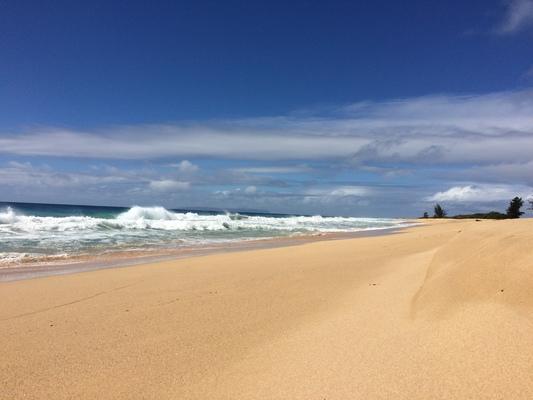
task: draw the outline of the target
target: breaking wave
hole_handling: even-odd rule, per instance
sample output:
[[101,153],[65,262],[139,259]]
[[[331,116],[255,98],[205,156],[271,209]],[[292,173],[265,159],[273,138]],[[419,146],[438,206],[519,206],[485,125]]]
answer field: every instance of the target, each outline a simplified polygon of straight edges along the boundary
[[406,226],[406,220],[390,219],[310,216],[292,216],[246,215],[226,213],[212,214],[204,214],[193,212],[176,212],[160,207],[146,207],[134,206],[126,211],[107,217],[100,217],[80,215],[50,216],[27,215],[10,207],[0,210],[0,263],[13,262],[29,254],[50,258],[60,254],[72,255],[85,253],[166,246],[177,247],[185,245],[245,240],[292,235],[328,232],[352,232]]
[[173,212],[161,207],[143,207],[135,206],[113,218],[97,218],[86,216],[49,217],[20,215],[9,207],[0,214],[0,230],[5,231],[34,233],[55,231],[60,232],[110,230],[145,230],[194,231],[257,230],[311,232],[332,232],[355,231],[372,228],[384,228],[396,226],[402,221],[391,219],[336,217],[308,216],[274,217],[262,216],[243,216],[239,214],[200,215],[192,212],[182,213]]

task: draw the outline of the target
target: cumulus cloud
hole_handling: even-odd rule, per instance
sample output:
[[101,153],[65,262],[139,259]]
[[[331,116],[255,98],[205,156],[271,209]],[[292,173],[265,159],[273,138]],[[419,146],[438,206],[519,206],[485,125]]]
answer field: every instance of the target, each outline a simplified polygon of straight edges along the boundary
[[[87,166],[87,172],[66,172],[57,169],[59,165],[38,165],[27,162],[13,161],[0,165],[0,175],[1,201],[68,202],[75,204],[95,204],[127,206],[131,203],[150,205],[156,204],[171,208],[191,208],[202,207],[220,209],[245,210],[258,210],[297,213],[336,214],[350,215],[358,212],[365,214],[359,208],[376,202],[367,202],[369,196],[381,196],[379,189],[364,186],[341,184],[335,186],[330,183],[297,181],[283,185],[267,177],[251,180],[245,175],[239,174],[235,176],[230,169],[214,171],[201,168],[192,181],[182,181],[168,173],[168,163],[162,163],[159,169],[123,169],[109,164],[92,164]],[[398,195],[394,194],[395,207],[397,207]]]
[[506,13],[503,20],[497,30],[497,33],[504,34],[509,34],[517,32],[533,26],[533,0],[508,0],[506,3]]
[[190,182],[178,181],[173,180],[169,179],[164,179],[162,180],[157,180],[149,182],[149,187],[154,190],[164,192],[173,191],[186,190],[190,188]]
[[527,198],[529,196],[533,193],[533,188],[520,185],[467,185],[465,186],[455,186],[445,191],[438,192],[426,198],[427,201],[448,202],[494,202],[508,200],[516,196]]
[[[103,203],[130,201],[179,205],[256,208],[284,212],[358,213],[357,207],[368,205],[380,215],[404,214],[415,215],[431,201],[466,202],[506,201],[517,194],[525,196],[533,183],[533,89],[468,96],[438,95],[378,102],[364,102],[319,113],[302,113],[276,117],[239,119],[157,125],[118,126],[88,131],[49,128],[15,132],[0,132],[0,156],[17,159],[0,167],[0,183],[12,194],[18,186],[21,200],[36,193],[56,201],[77,192],[82,199],[71,201]],[[87,160],[91,159],[85,172],[81,171]],[[68,158],[83,159],[74,164]],[[42,164],[44,160],[55,168]],[[169,159],[178,161],[169,165]]]
[[198,171],[199,167],[196,165],[187,160],[183,160],[179,163],[175,164],[170,164],[170,166],[175,168],[181,173],[186,174],[190,174]]

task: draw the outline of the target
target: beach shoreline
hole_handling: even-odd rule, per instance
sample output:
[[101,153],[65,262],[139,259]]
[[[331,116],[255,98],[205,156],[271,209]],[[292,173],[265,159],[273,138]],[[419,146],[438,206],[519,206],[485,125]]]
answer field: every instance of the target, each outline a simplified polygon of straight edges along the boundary
[[393,399],[530,399],[533,394],[533,336],[533,255],[529,249],[533,236],[533,219],[494,221],[457,220],[425,221],[424,225],[402,229],[395,234],[313,242],[295,246],[228,252],[121,268],[102,269],[80,273],[0,283],[0,325],[4,353],[0,361],[0,399],[95,399],[347,399],[352,398]]
[[410,220],[390,218],[365,218],[340,216],[296,215],[251,212],[242,214],[229,212],[172,210],[159,206],[119,208],[113,207],[47,204],[11,203],[0,203],[0,281],[27,279],[41,276],[65,274],[100,269],[170,260],[225,251],[233,251],[282,246],[327,239],[358,237],[359,233],[401,227],[412,224]]
[[320,241],[339,240],[370,236],[391,234],[411,226],[415,226],[422,223],[412,220],[406,220],[406,226],[363,230],[352,232],[342,232],[287,236],[207,244],[163,249],[157,248],[132,251],[115,252],[106,254],[89,255],[58,258],[49,262],[33,262],[8,264],[0,267],[0,282],[6,282],[44,277],[49,276],[70,274],[110,268],[118,268],[176,260],[192,257],[199,257],[214,254],[293,246]]

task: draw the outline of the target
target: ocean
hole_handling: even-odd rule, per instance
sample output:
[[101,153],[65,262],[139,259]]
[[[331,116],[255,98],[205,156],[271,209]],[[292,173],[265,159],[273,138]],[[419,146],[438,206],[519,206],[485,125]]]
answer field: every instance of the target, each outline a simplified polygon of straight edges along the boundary
[[250,212],[230,212],[185,210],[134,206],[130,208],[93,206],[25,203],[0,203],[0,267],[26,264],[57,263],[81,257],[85,258],[123,253],[140,253],[216,245],[261,239],[332,233],[353,232],[403,227],[409,225],[407,220],[397,219],[291,215]]

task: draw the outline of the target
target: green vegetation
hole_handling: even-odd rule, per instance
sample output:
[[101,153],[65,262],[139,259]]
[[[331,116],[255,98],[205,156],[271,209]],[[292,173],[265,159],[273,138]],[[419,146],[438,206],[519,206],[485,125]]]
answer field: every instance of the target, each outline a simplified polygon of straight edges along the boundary
[[439,205],[441,204],[436,204],[434,208],[434,218],[444,218],[447,216],[447,212]]
[[519,217],[525,213],[520,211],[520,210],[523,205],[523,202],[522,198],[516,197],[511,200],[511,201],[508,208],[507,209],[507,217],[512,219],[521,218]]
[[503,219],[507,219],[508,217],[507,215],[496,211],[490,211],[492,212],[484,213],[465,214],[457,215],[456,215],[451,218],[458,219],[496,219],[498,220]]
[[[510,202],[505,214],[497,211],[492,211],[485,213],[462,214],[453,216],[450,218],[459,219],[490,219],[499,220],[521,218],[519,217],[525,213],[520,210],[524,204],[523,198],[515,197]],[[434,208],[434,214],[433,218],[447,218],[447,213],[440,204],[436,204]],[[533,210],[533,199],[529,199],[530,209]],[[429,218],[428,213],[425,211],[422,218]]]

